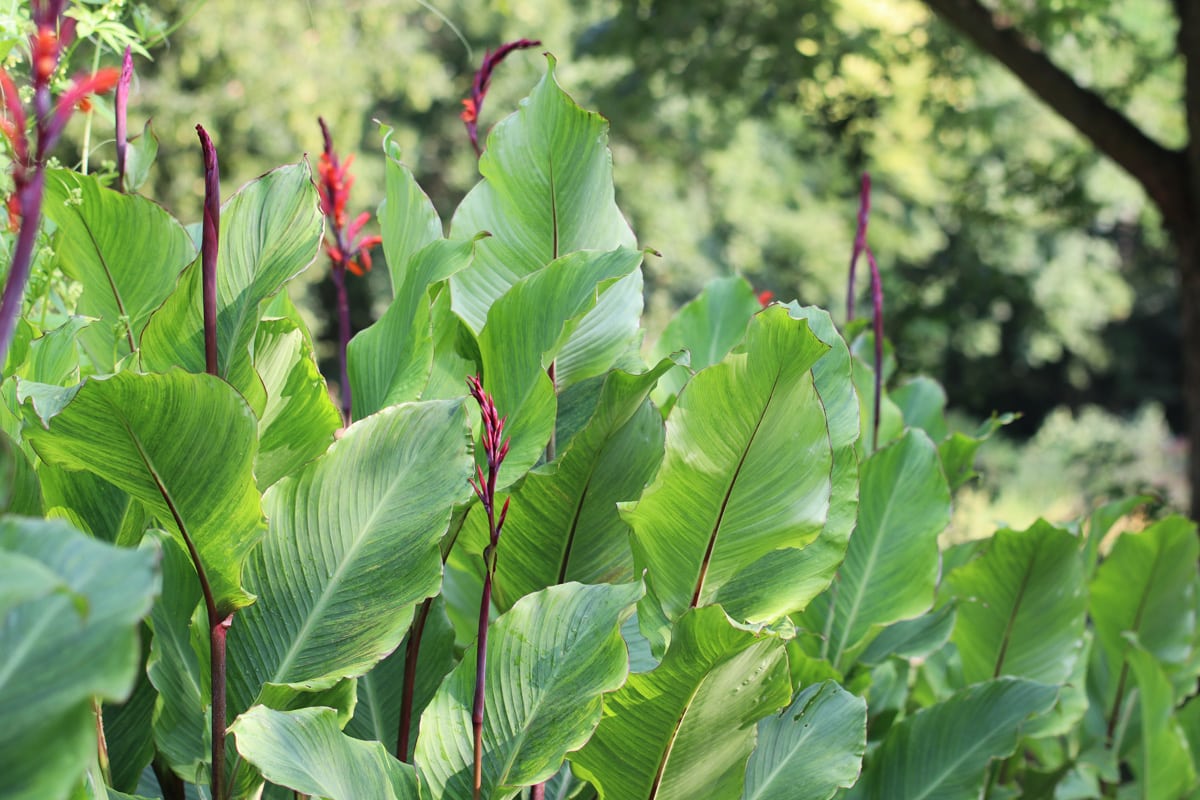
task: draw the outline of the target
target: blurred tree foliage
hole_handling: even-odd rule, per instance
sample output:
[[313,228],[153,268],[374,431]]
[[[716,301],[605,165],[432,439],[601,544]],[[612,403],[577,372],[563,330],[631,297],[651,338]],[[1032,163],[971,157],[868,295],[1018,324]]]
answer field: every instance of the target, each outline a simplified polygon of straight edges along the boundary
[[[382,155],[376,119],[394,126],[408,162],[445,216],[476,179],[474,157],[457,114],[484,49],[526,35],[560,56],[560,79],[580,103],[611,118],[619,200],[643,243],[664,253],[646,266],[649,309],[658,322],[713,275],[739,272],[777,295],[842,309],[855,220],[858,173],[869,169],[875,183],[869,239],[885,273],[887,326],[906,368],[931,372],[946,383],[952,403],[981,415],[996,409],[1023,411],[1027,431],[1063,400],[1121,411],[1155,399],[1181,425],[1178,306],[1169,244],[1142,189],[990,60],[967,46],[918,0],[642,0],[620,3],[603,0],[307,0],[303,3],[161,0],[152,12],[160,20],[191,19],[138,65],[130,127],[151,116],[161,141],[154,184],[143,191],[189,218],[197,217],[202,179],[193,126],[202,122],[218,143],[226,192],[266,169],[320,151],[319,113],[329,121],[339,151],[358,151],[353,206],[372,207],[381,196]],[[1054,45],[1052,55],[1169,146],[1185,141],[1175,23],[1168,0],[1006,2]],[[484,130],[512,108],[544,69],[535,50],[512,55],[498,71],[482,117]],[[359,328],[385,303],[386,276],[381,270],[355,285]],[[120,4],[127,14],[150,14],[144,7]]]

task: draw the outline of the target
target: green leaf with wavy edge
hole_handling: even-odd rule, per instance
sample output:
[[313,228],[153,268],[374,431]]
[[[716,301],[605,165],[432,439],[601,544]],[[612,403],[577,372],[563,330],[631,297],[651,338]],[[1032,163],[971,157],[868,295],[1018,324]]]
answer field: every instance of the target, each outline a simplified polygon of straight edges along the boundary
[[348,347],[348,367],[354,418],[360,419],[388,405],[418,399],[427,385],[433,365],[435,343],[431,326],[429,287],[471,264],[476,241],[450,241],[438,238],[412,255],[403,273],[402,282],[397,285],[395,298],[379,320],[353,337]]
[[255,335],[254,366],[267,392],[267,400],[259,420],[259,448],[255,463],[255,474],[258,487],[263,490],[323,453],[332,442],[336,431],[342,427],[341,415],[330,398],[325,380],[318,369],[312,349],[303,333],[291,319],[276,318],[262,321]]
[[85,771],[89,752],[95,753],[96,734],[93,698],[123,702],[133,688],[139,663],[138,623],[150,610],[160,586],[154,549],[119,549],[88,537],[63,522],[7,517],[0,518],[0,563],[7,564],[11,554],[18,563],[36,562],[47,584],[45,592],[28,591],[14,601],[0,620],[0,717],[6,722],[0,730],[0,772],[3,776],[6,799],[35,800],[64,796]]
[[351,426],[325,456],[274,485],[263,499],[271,527],[246,569],[246,585],[261,596],[259,604],[239,615],[228,639],[230,661],[237,665],[229,677],[230,709],[247,709],[266,684],[299,692],[328,688],[341,678],[362,675],[401,644],[415,603],[436,593],[441,581],[440,539],[447,527],[452,506],[468,499],[471,464],[465,415],[461,399],[394,406]]
[[677,622],[671,643],[660,665],[651,672],[631,675],[624,687],[605,697],[605,714],[594,735],[580,751],[571,756],[572,770],[597,788],[601,800],[651,799],[675,800],[739,798],[743,789],[745,766],[757,739],[756,722],[786,705],[791,696],[784,640],[733,625],[720,606],[710,606],[689,611]]
[[547,54],[548,72],[517,111],[493,127],[478,165],[483,180],[470,191],[455,212],[451,226],[451,238],[470,239],[482,230],[493,234],[481,247],[471,267],[452,277],[454,311],[477,333],[483,330],[491,305],[518,281],[568,253],[584,250],[608,251],[619,247],[634,248],[637,241],[614,201],[611,154],[607,146],[608,123],[599,115],[580,108],[559,86],[555,77],[555,59]]
[[[645,399],[659,377],[676,364],[673,359],[665,359],[652,370],[636,375],[614,370],[604,378],[593,411],[585,427],[571,439],[556,461],[531,473],[513,491],[503,533],[505,554],[497,562],[493,599],[500,611],[510,608],[521,597],[551,585],[572,581],[587,583],[612,583],[632,580],[634,575],[628,525],[618,516],[616,502],[637,499],[661,462],[664,436],[661,414]],[[486,519],[482,513],[470,514],[458,542],[468,552],[481,555],[488,542]]]
[[116,363],[133,351],[150,317],[171,292],[179,273],[196,257],[196,249],[185,229],[158,204],[134,195],[126,195],[101,187],[96,178],[65,170],[47,171],[45,214],[60,228],[55,249],[64,273],[83,286],[76,313],[101,320],[79,331],[79,343],[99,373],[112,372]]
[[677,395],[689,378],[690,374],[718,363],[741,341],[752,316],[762,308],[749,282],[740,276],[733,275],[717,278],[707,283],[700,294],[677,311],[653,346],[652,351],[656,357],[662,358],[685,348],[689,354],[689,366],[675,369],[660,381],[654,395],[657,401],[664,404],[673,396]]
[[[252,367],[250,351],[260,319],[260,305],[313,262],[321,242],[323,223],[316,190],[306,162],[273,170],[246,185],[221,206],[219,247],[217,263],[217,331],[219,375],[238,388],[258,412],[265,401],[264,390]],[[162,371],[178,366],[195,373],[205,372],[205,356],[200,258],[196,258],[181,275],[177,287],[149,320],[141,337],[142,362],[147,370]]]
[[240,395],[220,378],[174,369],[165,374],[139,374],[128,372],[84,382],[61,412],[51,418],[47,429],[33,424],[26,435],[43,460],[68,469],[88,470],[136,498],[169,529],[182,535],[194,547],[211,588],[217,613],[224,616],[254,601],[241,585],[242,564],[262,533],[264,522],[252,471],[257,445],[257,419]]
[[241,715],[230,727],[240,754],[258,768],[268,780],[297,792],[332,800],[416,800],[419,796],[417,776],[412,766],[399,762],[378,742],[365,742],[348,736],[341,732],[335,710],[327,708],[306,708],[284,712],[256,705]]
[[1198,578],[1196,566],[1200,552],[1194,523],[1182,517],[1174,516],[1160,521],[1140,533],[1121,535],[1090,585],[1089,609],[1099,641],[1115,671],[1122,662],[1129,645],[1124,637],[1127,632],[1135,634],[1142,647],[1164,664],[1179,664],[1189,657],[1196,630],[1195,602]]
[[[516,796],[522,787],[549,779],[559,768],[566,754],[581,747],[601,720],[602,694],[616,690],[625,680],[629,661],[618,627],[643,592],[641,584],[585,585],[571,583],[548,588],[524,598],[490,627],[484,688],[482,796],[497,800]],[[472,712],[476,673],[476,646],[472,645],[439,689],[422,716],[414,759],[432,798],[471,798],[473,782]]]
[[964,681],[973,683],[1007,674],[1049,684],[1060,684],[1068,679],[1083,651],[1087,598],[1079,538],[1042,520],[1022,532],[1003,528],[990,539],[983,555],[950,574],[946,580],[950,596],[958,599],[958,613],[953,638],[962,661]]
[[59,385],[72,385],[80,381],[80,357],[83,332],[92,325],[99,324],[95,319],[81,316],[71,316],[58,327],[43,333],[29,342],[29,352],[26,362],[14,373],[24,378],[38,382]]
[[[638,611],[646,628],[648,609],[657,604],[667,621],[678,619],[689,607],[721,602],[735,619],[769,621],[797,609],[793,577],[759,570],[759,564],[774,560],[779,550],[802,548],[817,538],[826,522],[831,490],[832,452],[824,409],[813,383],[812,367],[828,349],[810,330],[807,321],[791,319],[786,308],[775,306],[756,315],[748,330],[743,351],[697,374],[682,393],[667,422],[666,456],[654,481],[635,504],[622,504],[622,516],[632,528],[635,569],[647,569],[648,595]],[[745,573],[757,576],[756,582],[738,581]]]
[[588,251],[569,254],[518,281],[492,305],[478,341],[486,389],[492,394],[499,412],[508,418],[505,432],[512,442],[497,484],[501,489],[516,480],[540,459],[554,429],[557,403],[555,389],[546,371],[585,312],[594,307],[600,293],[615,280],[632,273],[643,257],[637,250],[619,249],[607,252]]
[[748,762],[743,800],[770,800],[786,797],[790,800],[829,800],[839,787],[850,787],[859,776],[866,747],[867,706],[863,699],[851,694],[832,680],[805,687],[784,711],[767,717],[758,723],[758,743]]
[[846,557],[836,579],[821,603],[815,603],[806,616],[815,631],[827,630],[826,648],[836,669],[846,668],[845,658],[853,658],[879,626],[921,615],[932,606],[939,563],[937,540],[950,518],[950,494],[934,445],[922,430],[908,430],[902,437],[872,455],[862,466],[857,529],[849,541]]
[[960,800],[978,795],[983,785],[986,770],[992,759],[1007,757],[1013,753],[1019,740],[1023,724],[1032,716],[1046,712],[1053,706],[1059,688],[1021,679],[1005,677],[968,687],[941,703],[921,710],[892,727],[880,748],[871,757],[862,777],[848,797],[880,800],[901,797],[911,800]]

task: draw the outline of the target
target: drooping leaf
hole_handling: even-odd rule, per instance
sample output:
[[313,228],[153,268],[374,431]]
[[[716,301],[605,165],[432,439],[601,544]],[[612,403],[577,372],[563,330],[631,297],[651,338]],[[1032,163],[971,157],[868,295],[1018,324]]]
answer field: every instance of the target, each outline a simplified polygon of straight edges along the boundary
[[80,330],[79,342],[99,373],[111,372],[118,361],[136,349],[136,345],[152,313],[171,292],[178,274],[194,259],[197,251],[184,228],[156,203],[134,195],[126,195],[101,187],[96,178],[65,170],[51,170],[47,172],[45,213],[60,229],[56,250],[64,273],[83,286],[76,313],[101,320]]
[[896,657],[908,659],[925,658],[943,646],[950,638],[956,623],[956,607],[954,603],[946,603],[933,611],[914,619],[901,621],[886,627],[868,646],[858,658],[859,663],[870,665],[878,664],[890,657]]
[[[263,389],[252,367],[250,350],[260,318],[260,305],[315,260],[323,230],[317,194],[306,162],[273,170],[245,186],[222,205],[217,270],[217,333],[219,374],[240,390],[257,412],[265,399]],[[200,259],[195,259],[181,275],[177,287],[148,321],[141,340],[143,366],[155,372],[178,366],[195,373],[205,372],[205,360]]]
[[953,639],[961,656],[964,678],[969,684],[1007,674],[1049,684],[1060,684],[1068,679],[1083,651],[1087,600],[1079,538],[1040,520],[1025,531],[1001,530],[992,537],[983,556],[952,572],[947,579],[950,595],[958,599],[958,613]]
[[80,381],[80,348],[82,332],[94,324],[101,324],[90,318],[79,316],[71,316],[61,326],[46,332],[30,341],[28,358],[16,374],[33,381],[57,385],[72,385]]
[[82,535],[63,522],[4,517],[0,519],[0,564],[8,564],[10,557],[22,564],[37,563],[35,574],[46,580],[46,587],[31,586],[18,597],[4,600],[8,608],[0,619],[0,752],[5,797],[15,800],[40,800],[65,796],[85,770],[89,753],[97,747],[93,698],[122,702],[133,688],[139,661],[137,624],[149,611],[160,586],[154,549],[120,549]]
[[240,395],[225,382],[212,376],[174,369],[165,374],[120,373],[109,378],[87,380],[45,429],[34,424],[26,435],[43,460],[68,469],[88,470],[141,501],[152,514],[193,544],[208,580],[218,614],[226,615],[254,600],[241,586],[242,563],[262,532],[263,518],[251,471],[257,447],[257,419]]
[[687,612],[676,624],[675,632],[661,664],[651,672],[630,675],[626,685],[605,698],[605,714],[593,737],[571,759],[573,771],[596,787],[602,800],[649,797],[666,800],[702,797],[717,800],[741,797],[747,760],[756,743],[758,721],[787,704],[791,694],[783,640],[732,626],[721,607],[709,606]]
[[491,305],[515,283],[566,254],[584,250],[609,251],[619,247],[635,248],[635,237],[614,201],[611,155],[607,146],[607,122],[598,114],[582,110],[560,88],[554,75],[555,59],[548,55],[548,71],[516,112],[493,127],[478,166],[483,180],[470,191],[453,215],[451,238],[470,239],[483,230],[493,235],[482,244],[472,266],[451,278],[454,311],[477,333],[483,330]]
[[862,699],[851,694],[831,680],[806,687],[784,711],[765,718],[758,725],[758,743],[748,762],[743,800],[773,800],[784,796],[794,800],[830,800],[837,788],[852,786],[859,774],[866,745],[867,706]]
[[[591,583],[627,581],[633,579],[633,562],[628,525],[618,517],[616,502],[637,499],[657,468],[662,456],[663,428],[661,416],[645,399],[658,378],[675,363],[667,358],[652,370],[637,376],[614,370],[604,380],[594,411],[585,427],[575,435],[553,464],[537,469],[513,491],[503,531],[503,558],[498,559],[493,600],[504,611],[525,595],[551,585],[573,581]],[[483,514],[470,514],[460,538],[460,546],[480,555],[489,539]]]
[[301,330],[289,319],[278,318],[262,321],[255,336],[254,365],[267,393],[266,405],[259,419],[259,451],[254,465],[257,486],[263,490],[324,452],[332,441],[335,431],[342,426],[341,415],[330,399],[326,384],[317,367],[312,349]]
[[[640,584],[586,586],[572,583],[551,587],[522,599],[494,623],[489,632],[485,683],[483,782],[482,796],[500,800],[516,796],[521,787],[547,780],[558,770],[566,754],[581,747],[601,720],[602,695],[619,687],[627,675],[628,661],[618,625],[644,591]],[[473,644],[441,686],[423,714],[414,757],[432,798],[471,798],[473,782],[472,713],[477,655]]]
[[1023,723],[1033,715],[1045,712],[1053,705],[1058,688],[1025,680],[1006,677],[965,688],[944,702],[921,710],[892,727],[882,745],[870,759],[862,777],[849,796],[866,800],[888,800],[899,797],[929,800],[961,800],[979,795],[990,760],[1010,756],[1017,744]]
[[875,627],[918,616],[932,606],[938,567],[937,537],[949,522],[950,494],[932,441],[920,430],[909,430],[898,440],[875,453],[863,464],[857,529],[850,540],[846,558],[823,602],[814,604],[806,618],[815,619],[815,631],[826,628],[826,614],[833,614],[828,645],[833,665],[841,669],[847,653],[853,654]]
[[1161,662],[1179,665],[1190,653],[1196,626],[1195,598],[1198,579],[1196,566],[1200,550],[1194,523],[1176,516],[1164,519],[1140,533],[1121,536],[1091,582],[1089,611],[1100,643],[1112,664],[1119,665],[1128,649],[1124,634],[1135,633],[1141,646]]
[[417,776],[412,766],[399,762],[378,742],[364,742],[341,733],[335,710],[327,708],[307,708],[284,712],[257,705],[241,715],[231,726],[239,753],[258,768],[268,780],[300,793],[336,800],[416,800],[419,796]]
[[[666,456],[654,481],[637,503],[623,509],[622,515],[634,530],[633,546],[636,569],[648,569],[648,599],[639,609],[644,627],[651,594],[667,620],[675,620],[690,606],[721,602],[735,619],[773,620],[798,608],[793,578],[759,568],[781,550],[801,548],[813,541],[824,527],[829,506],[832,453],[823,405],[813,385],[812,366],[828,348],[811,333],[806,321],[790,319],[786,307],[775,306],[756,315],[746,335],[745,350],[696,375],[680,397],[667,422]],[[756,576],[754,581],[739,580],[743,573]]]
[[502,488],[521,476],[541,458],[555,425],[556,394],[546,370],[585,311],[595,306],[598,294],[607,285],[637,268],[643,254],[626,248],[603,252],[589,251],[570,254],[519,280],[493,304],[477,341],[484,371],[484,385],[492,395],[501,414],[508,418],[505,432],[512,442],[497,485]]
[[394,406],[351,426],[324,456],[274,485],[263,499],[271,527],[245,570],[247,586],[260,595],[260,603],[240,614],[228,637],[230,660],[236,666],[229,678],[231,709],[246,709],[267,687],[279,695],[328,688],[341,679],[363,674],[399,645],[411,618],[413,604],[437,592],[442,572],[438,543],[447,526],[452,505],[467,500],[470,469],[466,421],[461,400]]
[[974,468],[976,454],[981,445],[1003,426],[1012,423],[1018,416],[1011,414],[993,415],[993,416],[979,425],[974,434],[959,432],[952,433],[939,444],[939,453],[951,490],[955,490],[977,475]]

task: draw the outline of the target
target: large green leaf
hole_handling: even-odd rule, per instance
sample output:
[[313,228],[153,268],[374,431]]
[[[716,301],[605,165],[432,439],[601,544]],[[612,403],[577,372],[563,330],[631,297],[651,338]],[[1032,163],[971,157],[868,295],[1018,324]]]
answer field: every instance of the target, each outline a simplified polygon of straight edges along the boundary
[[992,759],[1006,757],[1013,752],[1019,739],[1022,724],[1032,715],[1045,713],[1054,703],[1058,687],[1007,677],[967,687],[946,701],[919,711],[893,727],[880,747],[873,755],[850,797],[877,800],[900,798],[907,800],[961,800],[979,795],[988,765]]
[[[591,416],[583,430],[573,436],[556,461],[533,472],[513,491],[503,531],[502,557],[498,559],[493,598],[500,610],[507,609],[526,594],[565,581],[591,583],[628,581],[634,576],[628,525],[618,516],[616,502],[636,499],[659,466],[663,450],[662,415],[645,399],[658,378],[676,363],[667,358],[654,369],[638,376],[614,370],[605,378]],[[484,514],[474,513],[468,517],[458,545],[480,555],[489,540]]]
[[[521,787],[544,781],[556,773],[567,753],[580,748],[601,720],[602,694],[618,688],[626,678],[629,660],[618,627],[643,592],[640,584],[590,586],[573,583],[548,588],[523,599],[495,622],[489,631],[484,691],[485,701],[483,737],[482,796],[497,800],[515,796]],[[414,759],[433,798],[471,798],[473,782],[472,710],[476,675],[476,647],[472,645],[423,713]]]
[[573,771],[597,787],[601,800],[678,800],[739,798],[742,794],[746,762],[757,740],[756,722],[787,704],[791,693],[783,640],[732,626],[721,607],[710,606],[687,612],[677,623],[671,643],[660,665],[651,672],[631,675],[625,686],[605,698],[605,716],[586,746],[571,757]]
[[65,170],[52,170],[47,172],[45,214],[60,228],[55,250],[64,273],[83,286],[76,313],[101,320],[79,331],[79,341],[98,372],[111,372],[117,362],[134,350],[150,315],[171,292],[178,274],[195,258],[196,249],[184,228],[157,204],[135,195],[126,195],[101,187],[96,178]]
[[88,470],[140,500],[165,526],[182,535],[194,547],[211,589],[217,613],[224,616],[254,600],[241,586],[242,563],[262,533],[263,518],[251,470],[257,448],[257,419],[240,395],[218,377],[175,370],[165,374],[120,373],[109,378],[87,380],[45,429],[35,423],[26,435],[44,461],[73,470]]
[[[418,184],[410,169],[400,161],[398,145],[391,140],[392,130],[385,126],[383,130],[385,157],[385,198],[378,213],[385,255],[394,296],[400,296],[402,287],[412,282],[407,268],[413,255],[434,241],[443,238],[442,222],[432,202]],[[474,239],[473,232],[467,236]]]
[[555,58],[548,56],[548,72],[516,112],[493,127],[478,166],[483,180],[470,191],[453,215],[451,238],[472,239],[479,231],[489,231],[493,236],[481,244],[473,265],[452,277],[454,309],[475,332],[483,331],[491,305],[519,280],[568,253],[584,250],[608,251],[618,247],[634,248],[636,239],[614,201],[611,155],[607,147],[607,123],[600,115],[583,110],[562,91],[554,77]]
[[429,286],[459,271],[471,262],[475,242],[437,239],[412,255],[396,286],[396,294],[391,304],[377,322],[354,337],[348,347],[348,367],[354,418],[362,418],[388,405],[418,399],[428,382],[434,359],[434,340],[431,325]]
[[[123,549],[86,537],[63,522],[7,517],[0,518],[0,570],[5,587],[0,596],[0,691],[0,768],[5,800],[43,800],[65,796],[87,767],[88,753],[96,750],[96,729],[93,698],[122,702],[133,688],[139,663],[138,623],[149,611],[160,586],[154,549]],[[14,591],[9,572],[14,567],[30,573]]]
[[758,743],[748,762],[743,800],[773,800],[784,797],[794,800],[829,800],[838,788],[852,786],[859,774],[866,745],[867,706],[862,699],[851,694],[831,680],[805,687],[786,710],[762,720],[758,725]]
[[[264,399],[263,389],[251,366],[250,351],[260,318],[259,305],[312,262],[318,251],[324,228],[317,195],[306,161],[296,165],[278,168],[244,186],[222,206],[217,269],[217,330],[219,375],[235,385],[258,411]],[[178,365],[192,372],[205,372],[201,263],[198,257],[181,275],[177,287],[148,321],[141,340],[143,365],[149,370],[163,371]]]
[[465,413],[461,400],[394,406],[354,425],[323,457],[274,485],[263,499],[271,527],[248,564],[246,585],[259,594],[260,602],[240,615],[229,634],[231,709],[247,709],[268,683],[275,695],[328,688],[341,679],[363,674],[399,645],[411,618],[413,604],[437,592],[442,574],[438,543],[445,531],[453,504],[467,500],[470,463]]
[[73,526],[97,538],[120,545],[133,545],[140,541],[147,515],[144,506],[125,492],[94,474],[86,471],[70,471],[44,462],[37,468],[45,503],[46,517],[67,519]]
[[[687,303],[678,311],[667,325],[653,347],[654,354],[660,359],[684,348],[689,352],[689,367],[692,372],[717,364],[742,340],[750,319],[761,307],[749,282],[739,276],[725,276],[710,281],[696,298]],[[689,377],[689,369],[681,366],[664,377],[657,388],[655,396],[665,401],[678,393]]]
[[1179,720],[1175,718],[1174,692],[1170,681],[1153,655],[1137,646],[1132,646],[1127,656],[1138,686],[1141,717],[1141,758],[1134,764],[1140,783],[1141,797],[1147,800],[1172,800],[1186,796],[1195,788],[1196,772],[1188,742]]
[[[771,620],[799,608],[793,576],[761,569],[761,564],[773,562],[779,550],[805,547],[817,537],[826,521],[830,499],[832,451],[822,402],[814,387],[811,367],[828,349],[810,330],[806,321],[792,319],[784,306],[772,306],[755,317],[747,332],[744,350],[697,374],[680,397],[667,422],[666,456],[654,482],[635,505],[624,507],[623,516],[634,530],[633,547],[636,568],[649,570],[647,603],[657,603],[667,620],[675,620],[690,607],[720,602],[738,619]],[[745,574],[757,576],[755,581],[738,580]]]
[[336,712],[329,708],[307,708],[285,712],[257,705],[240,716],[231,727],[239,753],[258,768],[268,780],[299,793],[335,800],[416,800],[419,796],[417,777],[414,768],[398,761],[379,742],[369,743],[345,735],[340,730]]
[[614,280],[631,273],[638,265],[643,254],[636,250],[618,249],[607,252],[588,251],[569,254],[519,280],[492,306],[478,341],[484,374],[484,385],[493,397],[500,413],[509,419],[505,432],[512,442],[497,485],[503,487],[521,476],[541,458],[555,426],[556,393],[546,370],[585,311],[594,306],[599,292]]
[[983,556],[952,572],[947,580],[950,595],[958,599],[957,625],[952,636],[962,660],[963,676],[967,684],[1009,674],[1052,685],[1067,681],[1083,651],[1087,600],[1080,539],[1041,520],[1025,531],[1001,530],[990,540]]
[[1196,627],[1195,602],[1198,578],[1196,565],[1200,551],[1195,524],[1184,518],[1176,516],[1162,520],[1141,533],[1122,535],[1099,568],[1090,588],[1090,611],[1100,643],[1114,668],[1121,663],[1129,646],[1124,636],[1127,632],[1135,634],[1141,646],[1161,662],[1178,665],[1189,656]]
[[254,366],[267,392],[267,400],[259,421],[259,448],[255,463],[255,474],[258,488],[265,489],[325,451],[342,425],[341,414],[331,401],[325,381],[318,369],[313,352],[302,330],[290,319],[276,318],[261,322],[255,337]]
[[863,464],[857,528],[850,540],[845,561],[829,591],[805,615],[816,630],[829,630],[826,646],[836,669],[844,668],[843,659],[863,644],[875,627],[918,616],[932,606],[939,561],[937,539],[950,519],[950,493],[933,444],[921,430],[909,430],[898,440],[875,453]]

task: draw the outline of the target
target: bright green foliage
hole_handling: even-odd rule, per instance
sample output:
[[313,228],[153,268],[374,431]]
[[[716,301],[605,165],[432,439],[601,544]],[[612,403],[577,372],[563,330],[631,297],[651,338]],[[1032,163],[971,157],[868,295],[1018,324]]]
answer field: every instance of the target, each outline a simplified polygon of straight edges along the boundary
[[[949,521],[949,491],[937,460],[937,451],[926,435],[918,430],[909,430],[897,441],[876,452],[863,464],[857,528],[850,541],[845,561],[828,593],[809,612],[820,631],[828,618],[830,637],[826,644],[835,668],[865,643],[875,627],[917,616],[931,607],[938,568],[937,538]],[[813,612],[832,616],[815,617]]]
[[990,541],[983,555],[950,575],[947,580],[950,595],[958,599],[957,621],[953,638],[962,659],[964,678],[969,684],[1007,674],[1053,685],[1067,682],[1084,651],[1084,628],[1087,600],[1079,539],[1042,521],[1025,531],[1000,530]]
[[174,370],[164,375],[121,373],[105,379],[93,379],[57,397],[62,409],[40,428],[35,421],[26,433],[42,460],[68,469],[87,470],[134,496],[163,523],[194,546],[207,578],[217,612],[224,616],[254,600],[241,586],[241,566],[261,534],[264,521],[251,470],[256,452],[257,420],[243,399],[227,383],[211,376]]
[[851,694],[832,681],[810,685],[797,694],[790,707],[758,723],[758,743],[749,760],[743,800],[772,800],[786,796],[795,800],[830,800],[838,787],[851,787],[858,778],[866,745],[867,706],[862,699]]
[[[627,657],[618,626],[644,591],[639,584],[585,586],[571,582],[531,594],[498,619],[490,630],[485,688],[483,796],[498,800],[515,796],[521,787],[549,779],[558,769],[566,754],[581,747],[601,719],[602,694],[620,687],[628,670]],[[471,646],[425,710],[414,757],[433,798],[470,798],[472,782],[471,711],[475,680],[475,647]]]
[[0,769],[4,776],[4,797],[14,800],[41,800],[65,796],[70,786],[78,780],[97,742],[92,698],[120,701],[132,691],[139,662],[137,624],[149,611],[159,588],[155,551],[120,549],[89,539],[63,522],[6,517],[0,519],[0,668]]
[[[135,350],[150,316],[171,292],[181,271],[195,258],[197,250],[184,228],[158,205],[144,198],[126,195],[101,187],[95,178],[57,169],[47,177],[46,215],[61,229],[59,255],[63,272],[83,286],[76,312],[100,320],[81,331],[79,342],[98,373],[112,372],[116,363]],[[48,383],[45,377],[33,378]]]
[[239,717],[231,727],[240,753],[274,783],[301,793],[336,800],[358,800],[363,797],[381,800],[417,800],[419,793],[416,773],[411,766],[398,762],[379,742],[367,743],[342,734],[335,711],[327,708],[307,708],[286,712],[276,711],[264,706],[255,706]]
[[741,797],[745,765],[757,738],[756,723],[788,702],[790,695],[786,657],[782,639],[734,626],[718,605],[688,611],[675,625],[673,638],[661,664],[651,672],[631,675],[626,685],[605,699],[605,717],[588,744],[571,758],[573,770],[598,788],[601,800],[651,797],[663,800],[703,797],[719,800]]
[[[259,306],[314,260],[321,239],[322,221],[315,189],[306,163],[276,169],[244,187],[221,207],[220,238],[217,268],[217,312],[218,374],[240,390],[257,412],[265,402],[265,392],[252,367],[250,351],[259,322]],[[196,259],[180,276],[178,286],[148,322],[141,341],[143,365],[149,370],[162,371],[179,365],[195,373],[205,370],[200,258]]]
[[976,796],[983,785],[985,771],[990,761],[1011,754],[1016,745],[1021,724],[1033,715],[1045,712],[1053,705],[1057,691],[1055,687],[1020,679],[1003,678],[972,686],[956,694],[945,702],[920,711],[892,729],[880,749],[873,754],[863,776],[849,796],[866,800],[883,800],[896,797],[953,800]]
[[[792,576],[784,574],[767,583],[756,567],[780,549],[800,549],[818,536],[828,513],[832,456],[828,430],[810,369],[828,348],[812,334],[805,322],[792,319],[784,307],[774,307],[757,316],[746,334],[745,351],[699,373],[690,381],[668,418],[666,456],[658,475],[639,502],[622,512],[633,531],[635,567],[648,569],[649,603],[657,605],[668,621],[677,619],[689,608],[719,601],[741,620],[771,621],[797,608],[789,594]],[[737,580],[745,570],[759,579],[748,583]]]
[[241,614],[229,634],[229,650],[234,668],[229,682],[233,708],[246,709],[262,692],[270,688],[278,699],[289,691],[327,689],[341,679],[363,674],[400,644],[416,602],[436,593],[439,583],[439,541],[449,521],[451,505],[466,500],[469,463],[463,406],[458,400],[394,406],[352,426],[324,457],[271,487],[263,501],[271,526],[246,569],[246,583],[261,601]]

